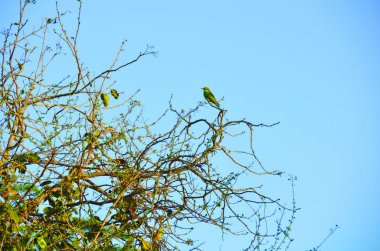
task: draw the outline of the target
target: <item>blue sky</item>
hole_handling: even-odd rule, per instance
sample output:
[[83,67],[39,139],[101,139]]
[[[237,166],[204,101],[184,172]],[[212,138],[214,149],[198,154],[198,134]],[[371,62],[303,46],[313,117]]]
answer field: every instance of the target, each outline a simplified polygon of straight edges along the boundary
[[[176,107],[191,108],[203,99],[200,88],[208,84],[217,97],[225,97],[221,104],[232,118],[244,118],[257,123],[282,122],[274,128],[257,130],[255,135],[256,151],[265,165],[297,176],[296,191],[297,205],[302,208],[298,213],[292,235],[296,240],[290,250],[304,250],[318,245],[334,225],[338,224],[340,228],[323,246],[322,250],[380,250],[378,235],[380,228],[380,202],[380,132],[379,127],[380,109],[380,3],[374,0],[264,1],[186,1],[116,1],[84,1],[79,52],[86,66],[98,72],[110,65],[121,41],[127,39],[125,60],[131,59],[148,44],[153,45],[159,53],[157,57],[146,58],[115,76],[126,92],[141,89],[140,99],[144,105],[146,116],[154,116],[164,109],[172,93]],[[16,1],[7,0],[2,2],[0,10],[0,26],[4,27],[17,13]],[[42,22],[42,17],[54,15],[54,5],[41,1],[38,5],[30,9],[31,16]],[[230,242],[205,250],[231,250]],[[264,185],[274,189],[281,187],[275,182]]]

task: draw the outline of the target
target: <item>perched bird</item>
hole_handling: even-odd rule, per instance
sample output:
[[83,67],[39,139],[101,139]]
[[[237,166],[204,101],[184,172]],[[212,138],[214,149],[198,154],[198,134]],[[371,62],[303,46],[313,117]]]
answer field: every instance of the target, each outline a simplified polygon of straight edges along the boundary
[[208,103],[210,103],[210,105],[214,104],[215,105],[219,108],[220,108],[219,104],[215,97],[211,91],[209,87],[204,87],[202,88],[204,92],[203,93],[205,98]]

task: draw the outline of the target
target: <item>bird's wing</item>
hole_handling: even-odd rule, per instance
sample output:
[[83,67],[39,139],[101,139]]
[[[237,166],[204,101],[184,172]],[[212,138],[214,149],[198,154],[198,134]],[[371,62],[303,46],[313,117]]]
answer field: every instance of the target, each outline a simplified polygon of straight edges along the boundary
[[215,105],[219,107],[219,103],[218,102],[213,94],[213,93],[210,92],[209,94],[209,98],[211,102],[215,104]]

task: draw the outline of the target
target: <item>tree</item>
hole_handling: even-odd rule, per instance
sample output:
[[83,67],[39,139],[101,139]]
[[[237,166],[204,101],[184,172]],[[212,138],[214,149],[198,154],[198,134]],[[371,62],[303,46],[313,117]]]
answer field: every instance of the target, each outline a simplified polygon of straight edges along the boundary
[[[82,5],[79,0],[77,27],[72,33],[66,28],[58,3],[56,17],[48,17],[39,28],[30,28],[24,14],[27,7],[34,2],[27,0],[21,3],[19,19],[2,32],[1,61],[0,120],[0,156],[0,247],[4,250],[157,250],[182,250],[188,244],[192,250],[200,249],[188,235],[197,223],[212,224],[224,232],[247,236],[247,249],[267,248],[273,250],[288,246],[292,240],[289,235],[296,210],[294,199],[289,207],[261,192],[261,186],[249,187],[240,187],[241,176],[280,176],[282,172],[266,170],[254,153],[253,130],[258,127],[270,127],[274,125],[254,124],[245,120],[226,119],[226,110],[215,110],[216,116],[210,120],[203,112],[208,105],[205,101],[188,111],[175,108],[170,100],[167,108],[159,118],[148,123],[143,119],[141,104],[136,98],[138,91],[132,94],[120,92],[117,82],[112,82],[112,74],[123,69],[149,55],[154,55],[153,47],[148,46],[130,62],[119,62],[125,41],[121,46],[111,67],[98,74],[92,74],[78,54],[77,48],[80,24],[80,13]],[[57,59],[62,57],[70,61],[75,70],[68,69],[65,78],[57,79],[50,73],[51,67]],[[231,150],[228,139],[240,137],[249,141],[246,150]],[[48,36],[56,36],[60,42],[53,48]],[[118,115],[109,112],[122,105],[125,112]]]

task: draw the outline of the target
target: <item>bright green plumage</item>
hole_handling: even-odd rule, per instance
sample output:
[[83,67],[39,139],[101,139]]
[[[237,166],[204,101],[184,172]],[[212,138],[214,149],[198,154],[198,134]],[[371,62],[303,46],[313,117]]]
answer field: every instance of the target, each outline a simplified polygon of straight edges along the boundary
[[204,87],[202,88],[204,92],[204,94],[203,92],[205,98],[207,101],[208,102],[212,105],[213,104],[219,108],[219,104],[215,97],[211,91],[208,87]]

